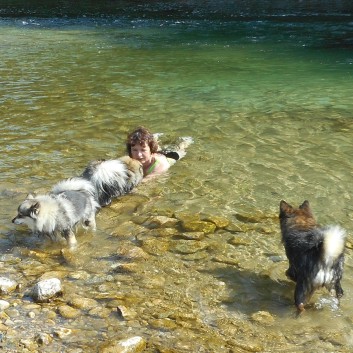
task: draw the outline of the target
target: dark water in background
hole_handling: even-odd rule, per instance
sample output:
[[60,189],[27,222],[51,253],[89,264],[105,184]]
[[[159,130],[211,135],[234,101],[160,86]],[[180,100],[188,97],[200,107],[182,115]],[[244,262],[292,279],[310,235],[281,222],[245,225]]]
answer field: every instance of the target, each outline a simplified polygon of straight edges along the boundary
[[[26,2],[0,1],[0,129],[1,133],[0,194],[2,205],[0,224],[0,249],[3,254],[15,254],[29,246],[36,247],[26,238],[27,230],[15,228],[10,222],[19,203],[29,191],[46,192],[56,181],[78,174],[91,159],[111,158],[124,153],[124,140],[128,131],[142,123],[155,132],[164,132],[166,143],[180,136],[191,136],[196,140],[186,158],[171,169],[170,173],[153,184],[140,186],[136,196],[143,200],[134,215],[186,213],[222,216],[236,223],[236,214],[250,215],[259,221],[258,228],[241,234],[250,241],[250,246],[231,248],[227,236],[211,239],[217,244],[207,256],[197,261],[188,261],[172,252],[160,255],[157,264],[147,260],[144,271],[147,281],[155,270],[167,285],[158,293],[140,284],[141,278],[132,274],[122,281],[143,301],[149,303],[152,297],[167,306],[165,287],[177,297],[186,290],[209,334],[229,335],[227,328],[215,322],[240,316],[247,318],[257,310],[265,310],[276,316],[275,325],[260,330],[259,339],[272,336],[273,342],[261,342],[268,351],[350,351],[352,346],[352,255],[348,249],[342,309],[318,311],[298,322],[293,322],[291,302],[292,286],[288,283],[283,287],[285,262],[272,262],[272,257],[283,254],[276,217],[279,202],[282,198],[296,205],[308,198],[321,223],[338,223],[347,229],[350,241],[353,224],[352,188],[353,22],[351,2],[293,1],[234,2],[230,1],[126,2],[78,2],[58,1]],[[80,270],[87,273],[88,279],[77,279],[72,290],[86,294],[87,283],[94,283],[97,277],[105,278],[108,265],[103,261],[128,240],[109,237],[109,233],[131,219],[129,212],[112,217],[113,211],[104,210],[98,215],[96,236],[79,240],[81,261]],[[170,332],[163,338],[169,341],[195,342],[206,352],[210,351],[193,330],[176,333]],[[156,332],[143,324],[121,327],[112,319],[107,324],[125,335],[132,331],[147,337]],[[231,254],[239,260],[244,271],[236,271],[234,267],[217,268],[212,258]],[[48,252],[47,269],[68,268]],[[14,277],[23,277],[23,265],[10,270]],[[284,329],[287,346],[275,335]],[[81,322],[73,322],[73,328],[80,327]],[[187,275],[180,271],[187,264]],[[273,281],[264,280],[265,272]],[[217,284],[218,277],[226,282]],[[223,286],[218,294],[217,285]]]

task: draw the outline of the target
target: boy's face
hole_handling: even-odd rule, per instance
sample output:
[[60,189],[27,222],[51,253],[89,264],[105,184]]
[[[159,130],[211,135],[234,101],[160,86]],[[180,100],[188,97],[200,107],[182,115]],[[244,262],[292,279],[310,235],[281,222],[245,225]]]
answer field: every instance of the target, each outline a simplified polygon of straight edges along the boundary
[[131,147],[131,154],[132,158],[139,161],[142,165],[149,164],[151,160],[152,156],[150,148],[148,145],[149,144],[143,143],[145,144],[136,144],[132,146]]

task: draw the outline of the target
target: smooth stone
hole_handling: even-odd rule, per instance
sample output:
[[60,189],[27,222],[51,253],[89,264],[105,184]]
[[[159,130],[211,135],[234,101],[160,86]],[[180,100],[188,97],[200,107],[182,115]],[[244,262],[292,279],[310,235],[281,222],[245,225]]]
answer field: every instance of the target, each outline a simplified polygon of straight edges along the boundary
[[59,314],[63,317],[67,319],[73,319],[78,317],[81,315],[81,311],[72,307],[68,305],[63,305],[58,308],[58,310]]
[[0,294],[7,294],[15,290],[17,286],[18,285],[16,281],[10,279],[5,277],[0,277]]
[[178,224],[179,220],[175,218],[172,218],[164,216],[154,216],[150,218],[142,225],[153,228],[161,227],[168,228],[172,228],[176,226]]
[[207,221],[211,222],[215,224],[217,228],[223,228],[227,227],[230,223],[229,219],[226,218],[221,216],[215,216],[212,215],[202,218],[203,221]]
[[136,337],[133,337],[121,340],[107,346],[103,347],[98,351],[101,353],[140,353],[144,351],[146,347],[146,343],[145,339],[139,336],[134,336]]
[[37,302],[44,302],[49,300],[52,298],[62,294],[62,289],[61,282],[59,279],[55,278],[50,278],[52,279],[46,279],[39,282],[35,284],[35,285],[32,289],[31,294],[32,298]]
[[185,231],[190,232],[204,232],[205,234],[214,233],[215,229],[216,231],[216,226],[215,224],[211,222],[201,221],[193,221],[189,222],[183,222],[183,227]]
[[90,310],[98,306],[98,302],[96,300],[88,298],[76,297],[72,299],[69,302],[70,305],[77,309],[86,310]]
[[3,311],[9,308],[10,307],[10,303],[4,300],[0,300],[0,311]]

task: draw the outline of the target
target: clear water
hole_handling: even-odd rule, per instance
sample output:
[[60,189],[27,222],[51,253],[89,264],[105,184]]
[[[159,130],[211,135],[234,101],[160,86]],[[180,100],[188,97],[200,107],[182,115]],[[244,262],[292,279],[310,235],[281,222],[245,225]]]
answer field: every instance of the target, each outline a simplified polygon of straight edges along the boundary
[[[262,345],[264,351],[299,350],[314,351],[350,351],[352,347],[352,252],[347,248],[347,263],[343,286],[345,293],[340,309],[312,312],[299,322],[293,319],[292,295],[293,286],[284,279],[285,262],[275,263],[271,257],[284,255],[277,222],[278,204],[282,198],[295,205],[308,198],[320,223],[337,223],[347,229],[350,241],[353,213],[351,198],[353,119],[353,19],[349,16],[315,19],[285,17],[245,19],[160,19],[109,17],[45,18],[29,17],[0,18],[0,127],[1,135],[0,188],[1,208],[0,231],[0,249],[3,254],[12,254],[19,249],[36,248],[25,229],[19,229],[10,223],[18,206],[28,192],[46,192],[58,180],[79,174],[90,160],[124,155],[125,135],[138,125],[145,125],[154,132],[164,132],[166,143],[180,136],[192,136],[195,140],[186,157],[172,168],[169,174],[150,184],[142,184],[131,199],[141,197],[134,215],[187,213],[223,216],[235,223],[237,214],[252,215],[266,232],[254,230],[242,234],[251,244],[231,251],[241,264],[240,269],[229,266],[217,267],[212,257],[227,255],[230,250],[227,236],[210,236],[215,243],[214,252],[201,260],[184,262],[183,258],[169,251],[146,264],[145,274],[153,276],[153,268],[167,278],[162,293],[150,293],[147,287],[135,283],[132,292],[146,302],[154,295],[164,301],[165,290],[181,294],[186,282],[200,319],[207,328],[204,334],[226,336],[231,333],[218,320],[247,316],[259,310],[266,310],[276,317],[274,325],[259,329],[259,339],[246,337],[246,341]],[[94,277],[106,274],[107,267],[102,259],[120,248],[120,239],[108,237],[110,232],[132,217],[130,212],[110,218],[112,210],[104,209],[98,216],[98,230],[94,237],[79,236],[81,261],[79,268]],[[222,352],[202,342],[202,334],[186,332],[180,333],[183,343],[199,342],[205,352]],[[47,252],[47,272],[56,266],[57,254],[45,246],[41,251]],[[88,281],[76,281],[76,292],[84,292]],[[153,334],[140,323],[136,332],[146,336]],[[219,278],[225,286],[220,299],[216,286]],[[179,335],[173,332],[166,335],[171,344]],[[182,279],[178,279],[185,262],[189,268]],[[14,277],[24,277],[17,267],[11,271]],[[287,339],[282,337],[275,336],[279,329]],[[123,332],[135,329],[118,327]]]

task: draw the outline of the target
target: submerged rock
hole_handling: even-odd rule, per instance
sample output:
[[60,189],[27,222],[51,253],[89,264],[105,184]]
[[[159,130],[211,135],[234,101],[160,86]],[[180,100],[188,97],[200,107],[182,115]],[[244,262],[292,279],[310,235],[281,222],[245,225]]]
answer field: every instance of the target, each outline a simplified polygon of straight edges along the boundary
[[62,289],[61,282],[59,279],[55,278],[50,278],[52,279],[46,279],[39,282],[34,286],[30,294],[34,301],[39,302],[44,302],[48,301],[54,297],[56,297],[62,294]]
[[81,311],[72,307],[68,305],[63,305],[58,308],[58,312],[59,312],[61,316],[67,319],[71,319],[76,318],[81,315]]
[[178,240],[173,243],[172,251],[175,252],[183,254],[191,254],[204,250],[208,248],[209,244],[201,241],[193,240]]
[[263,311],[259,311],[255,313],[254,312],[251,316],[251,319],[255,322],[262,325],[269,326],[267,325],[272,325],[275,320],[275,319],[269,312]]
[[203,239],[205,235],[204,232],[182,232],[184,233],[180,233],[179,236],[180,237],[184,239],[191,240],[201,240]]
[[244,245],[243,246],[251,245],[251,240],[248,238],[238,236],[234,236],[229,240],[229,244],[236,246]]
[[149,254],[157,256],[162,254],[168,251],[169,247],[169,243],[165,241],[158,239],[151,238],[142,241],[142,249]]
[[94,299],[80,297],[76,297],[72,299],[69,302],[70,305],[77,309],[86,310],[90,310],[98,306],[99,305],[97,301]]
[[143,352],[143,351],[146,347],[146,342],[143,338],[139,336],[135,336],[130,338],[121,340],[115,343],[114,343],[107,345],[100,350],[98,351],[101,353],[138,353]]
[[164,216],[153,216],[144,223],[143,225],[148,227],[155,228],[159,227],[159,228],[163,227],[164,228],[168,228],[175,227],[178,223],[179,222],[178,219],[168,217]]
[[205,234],[212,233],[216,230],[216,226],[214,223],[205,221],[191,221],[189,222],[187,221],[182,223],[183,227],[184,230],[188,232],[204,232]]
[[8,309],[10,307],[10,303],[8,303],[8,302],[4,300],[0,300],[0,311],[2,311]]
[[211,216],[203,217],[202,220],[204,221],[208,221],[214,223],[217,227],[218,228],[224,228],[228,226],[230,222],[229,219],[225,218],[225,217],[210,215]]
[[130,221],[128,221],[119,225],[111,234],[112,236],[123,237],[129,237],[133,236],[134,237],[139,234],[144,233],[148,230],[145,227],[138,225]]

